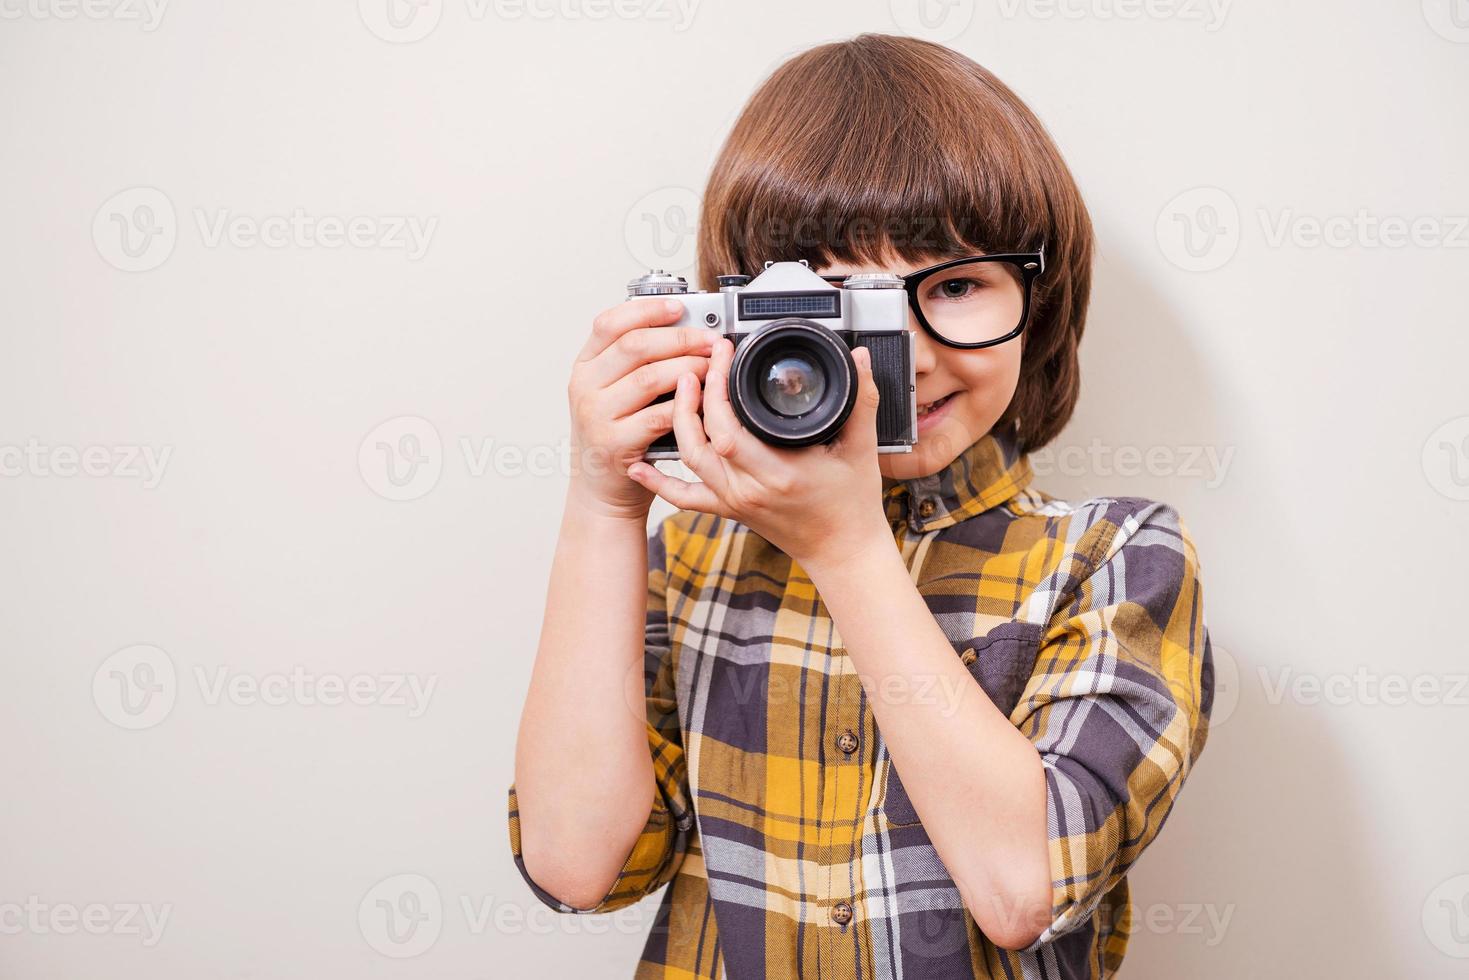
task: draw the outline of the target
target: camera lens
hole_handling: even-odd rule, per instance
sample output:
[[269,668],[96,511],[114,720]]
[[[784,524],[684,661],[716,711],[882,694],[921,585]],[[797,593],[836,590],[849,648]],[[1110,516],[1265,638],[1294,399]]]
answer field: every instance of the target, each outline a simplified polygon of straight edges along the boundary
[[787,318],[768,323],[738,342],[730,371],[729,390],[731,404],[743,426],[767,443],[788,448],[824,443],[835,436],[850,415],[856,392],[856,374],[847,343],[832,330],[807,319]]
[[797,417],[805,414],[818,404],[826,388],[825,377],[811,359],[798,350],[789,352],[777,351],[763,358],[764,367],[759,373],[763,379],[760,393],[763,401],[772,411],[787,417]]

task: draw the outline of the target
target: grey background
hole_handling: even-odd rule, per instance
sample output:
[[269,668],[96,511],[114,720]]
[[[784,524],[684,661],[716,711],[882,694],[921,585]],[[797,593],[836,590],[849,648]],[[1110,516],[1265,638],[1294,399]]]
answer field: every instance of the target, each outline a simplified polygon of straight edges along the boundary
[[[0,10],[0,261],[0,650],[0,975],[19,978],[628,976],[653,905],[605,919],[552,919],[510,865],[503,812],[518,708],[530,671],[565,471],[481,456],[485,447],[549,453],[565,443],[565,372],[592,318],[646,264],[688,265],[688,214],[723,134],[754,84],[793,50],[863,30],[912,31],[948,42],[996,71],[1034,107],[1060,143],[1092,208],[1100,245],[1081,406],[1037,480],[1054,494],[1139,494],[1175,503],[1196,538],[1221,681],[1214,734],[1166,832],[1135,872],[1136,930],[1124,976],[1460,976],[1469,960],[1469,790],[1461,776],[1469,713],[1462,617],[1469,521],[1469,394],[1464,381],[1469,142],[1461,107],[1469,76],[1469,5],[1459,0],[1371,4],[1086,0],[928,3],[926,25],[913,2],[728,3],[515,4],[428,0],[388,21],[387,2],[167,4],[156,21],[129,1],[12,0]],[[267,246],[248,233],[297,211],[315,227],[358,218],[359,243],[328,246],[298,230]],[[433,227],[421,256],[391,245],[396,219]],[[1417,244],[1383,244],[1365,225],[1417,222]],[[1311,221],[1352,219],[1337,245],[1311,240]],[[361,703],[323,704],[335,685],[359,685]],[[416,705],[401,703],[410,676],[430,693]],[[168,460],[152,480],[128,454]],[[168,917],[160,935],[138,929],[148,911]]]

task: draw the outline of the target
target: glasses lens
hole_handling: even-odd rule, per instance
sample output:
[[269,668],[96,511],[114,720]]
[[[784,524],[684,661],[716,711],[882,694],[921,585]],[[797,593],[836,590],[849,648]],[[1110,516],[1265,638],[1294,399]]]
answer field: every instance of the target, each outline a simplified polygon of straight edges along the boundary
[[1025,304],[1025,288],[1019,270],[1010,262],[978,261],[954,266],[935,273],[923,280],[918,289],[920,307],[928,323],[940,336],[957,343],[978,343],[1002,338],[1014,332],[1021,325]]
[[819,403],[826,387],[824,375],[813,361],[802,353],[788,350],[768,359],[762,370],[759,390],[761,398],[772,411],[782,416],[793,417],[804,415]]

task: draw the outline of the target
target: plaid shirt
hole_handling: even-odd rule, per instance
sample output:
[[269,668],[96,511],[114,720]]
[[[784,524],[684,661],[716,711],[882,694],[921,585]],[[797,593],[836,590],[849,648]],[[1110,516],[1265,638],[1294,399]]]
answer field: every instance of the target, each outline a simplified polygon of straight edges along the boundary
[[930,611],[977,684],[1034,744],[1045,771],[1053,917],[1038,941],[1023,951],[1000,950],[979,931],[918,818],[875,725],[870,699],[812,582],[788,557],[740,523],[694,512],[675,512],[651,536],[645,667],[648,740],[659,785],[646,826],[608,894],[593,909],[573,910],[531,881],[521,857],[515,789],[509,788],[509,831],[514,862],[537,897],[562,913],[618,910],[667,884],[636,977],[794,980],[803,978],[1099,978],[1113,975],[1123,958],[1130,930],[1128,871],[1161,828],[1206,738],[1214,677],[1194,546],[1177,513],[1166,505],[1139,498],[1095,498],[1071,504],[1029,487],[1032,469],[1008,436],[990,433],[938,474],[904,481],[884,480],[884,504],[896,542]]

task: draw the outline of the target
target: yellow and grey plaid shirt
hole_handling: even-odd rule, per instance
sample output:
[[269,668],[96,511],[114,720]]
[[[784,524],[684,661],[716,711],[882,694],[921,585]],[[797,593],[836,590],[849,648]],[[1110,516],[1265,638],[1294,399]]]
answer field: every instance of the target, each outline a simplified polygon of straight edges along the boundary
[[667,884],[636,977],[749,980],[946,980],[950,978],[1102,978],[1116,972],[1130,932],[1127,871],[1160,830],[1206,738],[1214,678],[1195,549],[1175,509],[1140,498],[1095,498],[1071,504],[1029,487],[1032,469],[1007,435],[993,433],[976,442],[937,475],[884,483],[884,503],[896,541],[921,595],[977,684],[1035,745],[1045,770],[1053,892],[1051,923],[1031,947],[1013,952],[997,948],[979,931],[918,818],[875,725],[870,699],[812,582],[791,559],[740,523],[692,512],[676,512],[651,537],[645,664],[647,734],[659,785],[646,826],[609,893],[591,910],[571,909],[531,881],[522,859],[514,785],[509,793],[509,832],[514,861],[537,898],[564,913],[621,909]]

